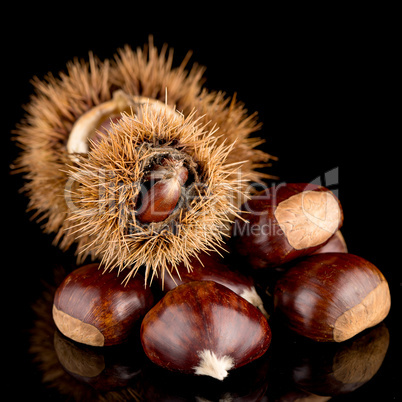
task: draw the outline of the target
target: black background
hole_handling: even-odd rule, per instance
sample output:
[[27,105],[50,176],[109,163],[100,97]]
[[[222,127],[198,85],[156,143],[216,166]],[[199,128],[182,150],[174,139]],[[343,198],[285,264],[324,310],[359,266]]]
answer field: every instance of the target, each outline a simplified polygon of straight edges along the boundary
[[167,42],[175,51],[175,60],[178,65],[189,49],[193,51],[191,61],[207,66],[205,87],[237,95],[251,113],[256,111],[263,126],[258,134],[266,139],[265,150],[279,158],[269,171],[285,182],[310,182],[330,171],[338,172],[337,181],[333,185],[343,205],[345,220],[342,230],[350,251],[367,259],[379,267],[390,283],[393,306],[386,323],[391,335],[390,349],[380,370],[372,380],[352,394],[333,400],[396,400],[399,396],[401,334],[398,324],[402,288],[400,252],[400,167],[399,146],[400,124],[394,126],[400,97],[398,77],[395,73],[399,48],[394,42],[396,33],[392,10],[360,9],[330,10],[304,9],[262,10],[258,7],[246,4],[233,15],[226,9],[219,13],[213,6],[197,4],[191,10],[174,5],[143,8],[115,4],[95,14],[80,7],[66,4],[60,9],[30,8],[12,9],[3,17],[11,23],[2,27],[3,114],[2,175],[2,229],[4,233],[2,271],[2,329],[3,367],[10,378],[1,377],[5,387],[10,386],[17,400],[37,396],[45,400],[57,400],[57,395],[43,385],[28,350],[33,317],[31,306],[40,295],[45,281],[50,281],[55,265],[73,266],[73,254],[64,254],[51,245],[52,237],[41,233],[40,227],[25,211],[27,200],[19,192],[21,177],[9,175],[9,166],[19,152],[9,134],[24,114],[22,105],[27,103],[32,90],[31,78],[64,70],[67,62],[75,57],[87,59],[90,50],[101,59],[111,58],[118,48],[127,44],[134,48],[143,46],[151,33],[158,48]]

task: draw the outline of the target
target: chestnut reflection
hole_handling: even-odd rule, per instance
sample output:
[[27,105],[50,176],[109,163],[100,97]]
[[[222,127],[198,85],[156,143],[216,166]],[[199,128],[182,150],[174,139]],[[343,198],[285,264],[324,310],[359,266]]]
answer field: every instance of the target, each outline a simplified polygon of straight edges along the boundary
[[144,365],[143,370],[143,396],[145,401],[171,402],[174,401],[199,401],[208,402],[217,401],[248,402],[267,401],[266,397],[268,389],[270,385],[270,378],[268,374],[271,366],[271,357],[268,350],[267,354],[245,366],[232,370],[223,382],[207,376],[196,376],[189,374],[178,373],[169,371],[151,363]]
[[380,368],[386,355],[389,344],[389,331],[383,323],[341,344],[333,345],[314,344],[304,345],[295,353],[292,366],[292,379],[299,388],[318,395],[333,396],[350,393],[370,381]]
[[94,388],[100,391],[111,391],[120,388],[129,386],[133,379],[140,373],[143,360],[143,355],[137,345],[137,349],[128,344],[120,347],[98,348],[93,348],[79,344],[69,339],[58,331],[55,331],[54,340],[54,348],[60,363],[66,372],[81,382],[89,384]]
[[287,392],[279,397],[280,398],[272,399],[276,402],[324,402],[328,401],[333,397],[329,396],[323,396],[317,395],[295,388],[294,389],[290,388]]
[[30,338],[30,352],[36,367],[40,371],[44,386],[61,396],[60,400],[91,401],[216,401],[223,400],[241,402],[263,401],[288,402],[293,401],[325,402],[335,396],[351,393],[371,380],[381,367],[389,345],[389,332],[384,323],[362,333],[347,341],[337,344],[324,344],[311,341],[281,328],[274,320],[270,320],[273,336],[272,343],[266,355],[245,366],[233,370],[223,382],[203,376],[193,376],[170,372],[154,365],[145,356],[135,337],[126,345],[114,346],[100,349],[74,342],[59,333],[52,319],[52,306],[55,288],[60,281],[56,280],[54,285],[48,285],[33,307],[35,315]]

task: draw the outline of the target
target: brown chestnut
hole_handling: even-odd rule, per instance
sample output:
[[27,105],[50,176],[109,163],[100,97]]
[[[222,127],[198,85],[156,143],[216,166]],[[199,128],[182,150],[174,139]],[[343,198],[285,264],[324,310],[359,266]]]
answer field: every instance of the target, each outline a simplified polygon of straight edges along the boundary
[[182,188],[188,177],[188,172],[187,168],[183,166],[183,162],[179,162],[172,159],[165,158],[160,165],[155,165],[149,175],[149,182],[151,186],[149,190],[144,193],[139,208],[136,212],[136,218],[143,223],[160,222],[168,218],[176,207],[181,196]]
[[172,270],[168,275],[161,276],[157,279],[160,285],[165,291],[169,291],[179,285],[187,282],[204,280],[217,282],[227,287],[236,293],[261,310],[261,311],[268,319],[268,315],[264,307],[263,302],[256,289],[254,283],[254,279],[250,276],[244,275],[238,271],[233,270],[225,261],[222,256],[215,252],[207,253],[204,251],[190,261],[191,270],[188,270],[183,263],[178,266],[176,270]]
[[167,293],[146,315],[142,321],[140,337],[145,353],[153,363],[170,370],[185,373],[210,376],[217,379],[222,380],[228,375],[229,370],[242,366],[262,356],[268,349],[271,339],[271,330],[265,317],[257,308],[228,288],[213,281],[195,281],[180,285]]
[[53,319],[59,331],[72,340],[92,346],[104,346],[120,344],[126,341],[132,331],[134,325],[154,305],[154,299],[150,288],[146,288],[144,278],[138,274],[124,285],[115,272],[103,272],[97,262],[80,267],[67,275],[55,292],[53,307]]
[[371,263],[361,257],[347,253],[323,253],[306,257],[294,265],[277,281],[274,292],[274,302],[275,314],[284,319],[289,328],[299,334],[317,341],[330,341],[341,342],[351,338],[362,331],[379,323],[389,314],[391,300],[388,283],[380,270]]
[[340,230],[338,230],[330,239],[327,243],[316,251],[311,254],[317,254],[331,252],[336,252],[347,253],[348,251],[347,245],[345,240]]
[[340,202],[334,194],[327,188],[311,184],[299,183],[289,183],[272,187],[255,195],[242,206],[242,215],[235,220],[232,231],[232,240],[234,251],[245,258],[251,267],[256,269],[270,267],[276,267],[303,256],[313,253],[329,241],[343,223],[343,213]]

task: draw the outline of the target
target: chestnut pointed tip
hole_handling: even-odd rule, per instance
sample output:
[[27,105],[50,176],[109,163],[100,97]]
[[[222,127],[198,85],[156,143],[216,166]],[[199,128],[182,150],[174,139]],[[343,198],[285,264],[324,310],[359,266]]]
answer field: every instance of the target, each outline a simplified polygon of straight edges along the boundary
[[193,368],[196,375],[206,375],[217,379],[221,381],[228,376],[228,371],[234,367],[234,361],[232,357],[228,356],[217,357],[214,352],[207,349],[205,349],[198,353],[200,360],[199,364]]

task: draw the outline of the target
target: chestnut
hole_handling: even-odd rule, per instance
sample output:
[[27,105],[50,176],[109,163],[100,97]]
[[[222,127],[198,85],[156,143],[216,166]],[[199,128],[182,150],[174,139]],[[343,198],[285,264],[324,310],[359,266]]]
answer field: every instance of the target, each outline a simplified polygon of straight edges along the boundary
[[66,276],[55,292],[52,314],[55,324],[62,334],[75,341],[92,346],[105,346],[121,344],[127,340],[131,333],[135,324],[154,305],[154,299],[150,288],[146,288],[144,279],[140,274],[129,280],[125,286],[115,272],[102,272],[100,264],[92,263],[76,269]]
[[251,276],[247,276],[241,273],[237,270],[232,269],[222,256],[215,252],[206,253],[202,252],[190,261],[191,270],[188,270],[183,263],[179,264],[176,270],[172,270],[168,275],[161,276],[157,279],[161,287],[165,292],[171,290],[181,284],[193,281],[207,280],[219,283],[227,287],[236,293],[261,310],[261,311],[267,319],[268,315],[264,307],[263,302],[256,289],[254,284],[254,280]]
[[338,230],[330,239],[327,243],[316,251],[311,254],[315,254],[331,252],[336,252],[347,253],[348,251],[347,245],[345,240],[340,230]]
[[276,282],[274,293],[274,305],[275,315],[280,317],[290,329],[301,335],[316,341],[342,342],[379,323],[388,315],[391,301],[389,287],[385,278],[378,268],[363,258],[349,253],[323,253],[306,257],[287,270]]
[[180,285],[167,293],[146,315],[142,322],[140,336],[141,342],[145,353],[152,362],[168,370],[197,375],[205,375],[221,380],[227,377],[229,370],[243,366],[262,356],[267,350],[271,341],[271,330],[265,317],[257,308],[228,288],[213,281],[194,281]]
[[150,189],[143,194],[140,207],[136,212],[136,218],[143,223],[160,222],[168,218],[176,207],[180,199],[182,191],[182,187],[185,183],[188,177],[188,170],[183,166],[183,162],[179,162],[172,159],[165,158],[160,165],[156,165],[150,173]]
[[255,269],[280,266],[299,257],[311,254],[326,244],[342,225],[343,221],[343,213],[341,205],[336,196],[327,188],[313,184],[297,183],[287,183],[272,187],[253,196],[242,207],[242,214],[235,219],[232,230],[232,243],[234,251],[245,258],[248,264]]

